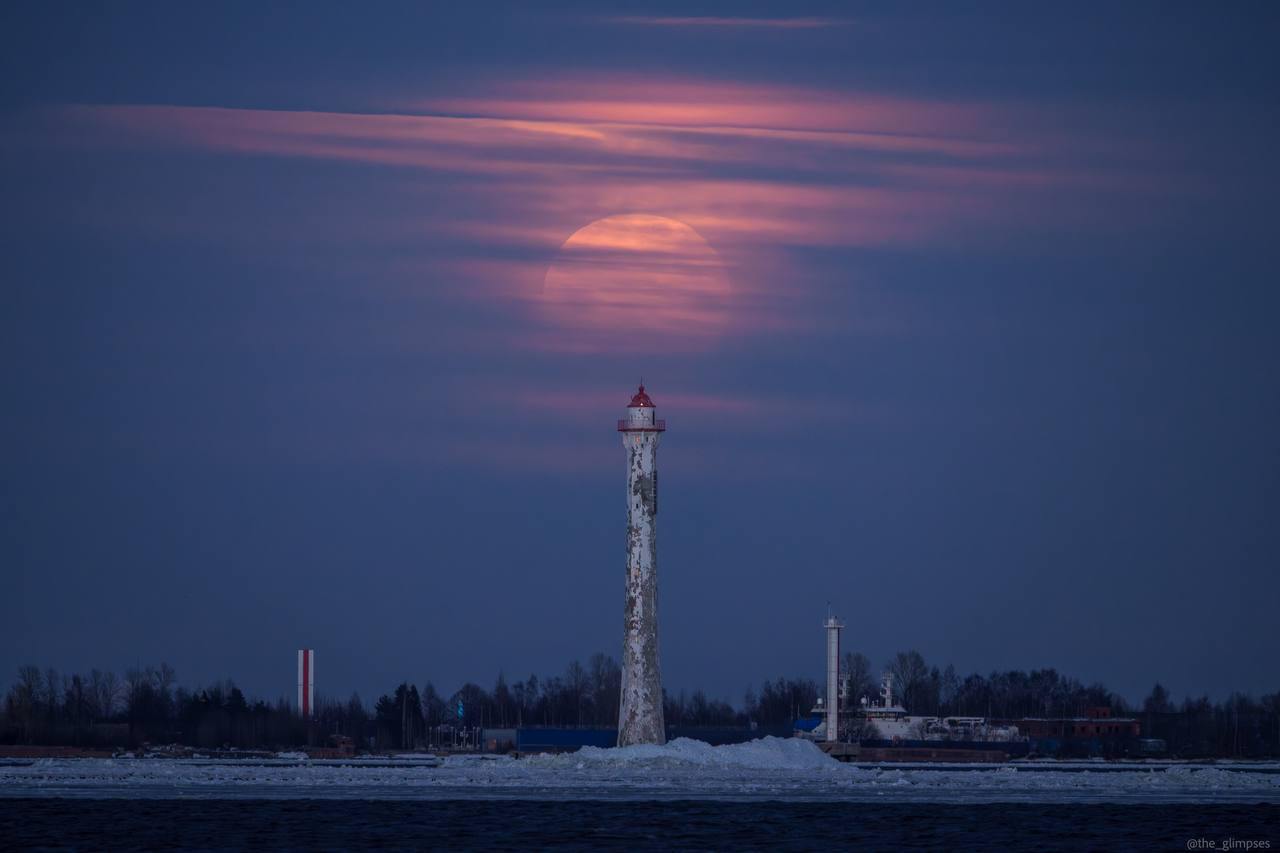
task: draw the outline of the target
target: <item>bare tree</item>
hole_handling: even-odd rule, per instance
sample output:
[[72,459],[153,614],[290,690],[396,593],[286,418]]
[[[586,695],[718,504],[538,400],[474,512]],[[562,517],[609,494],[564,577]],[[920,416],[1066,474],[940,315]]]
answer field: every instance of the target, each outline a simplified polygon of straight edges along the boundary
[[26,665],[19,668],[17,681],[11,689],[7,702],[10,716],[17,720],[22,731],[22,740],[26,743],[35,743],[41,698],[44,691],[44,679],[38,667],[31,665]]
[[506,682],[504,674],[499,671],[492,696],[498,725],[504,728],[507,726],[509,713],[512,709],[513,703],[512,693]]
[[159,667],[153,670],[149,668],[162,710],[167,713],[171,711],[173,699],[172,689],[176,682],[176,674],[174,668],[167,663],[162,662]]
[[574,660],[568,666],[565,677],[565,684],[575,709],[575,715],[576,725],[582,726],[583,708],[583,700],[587,690],[588,684],[587,672],[578,661]]
[[50,727],[56,726],[56,720],[61,704],[61,679],[58,672],[54,667],[46,668],[41,701]]
[[86,685],[84,677],[79,674],[74,674],[66,680],[64,691],[64,705],[65,713],[75,732],[78,737],[92,720],[92,705],[91,696]]
[[850,651],[843,656],[842,673],[845,680],[846,702],[852,707],[857,707],[863,697],[871,696],[875,687],[870,661],[863,653]]
[[958,713],[956,706],[960,690],[960,682],[954,665],[948,664],[942,674],[940,689],[940,699],[942,706],[952,713]]
[[89,690],[91,694],[94,715],[100,721],[107,721],[113,716],[119,695],[119,684],[115,672],[103,672],[97,669],[92,669],[89,676]]
[[617,724],[621,679],[621,670],[619,665],[613,658],[602,653],[597,653],[589,660],[589,676],[591,700],[593,708],[592,717],[594,725],[612,726]]
[[888,663],[887,668],[894,678],[895,686],[900,693],[903,705],[911,714],[923,709],[922,704],[926,699],[925,695],[929,674],[929,670],[922,656],[918,651],[912,650],[904,652],[900,652]]

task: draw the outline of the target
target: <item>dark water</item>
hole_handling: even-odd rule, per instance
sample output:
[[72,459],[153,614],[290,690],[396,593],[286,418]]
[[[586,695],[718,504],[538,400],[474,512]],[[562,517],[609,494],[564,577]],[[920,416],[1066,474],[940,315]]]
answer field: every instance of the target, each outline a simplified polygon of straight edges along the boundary
[[1227,839],[1269,841],[1270,850],[1280,849],[1280,805],[992,805],[746,803],[696,801],[611,803],[607,802],[455,801],[415,802],[283,800],[126,800],[0,799],[0,845],[6,849],[256,850],[451,849],[596,849],[810,850],[822,845],[830,849],[1061,850],[1187,850],[1189,839],[1213,840],[1221,851]]

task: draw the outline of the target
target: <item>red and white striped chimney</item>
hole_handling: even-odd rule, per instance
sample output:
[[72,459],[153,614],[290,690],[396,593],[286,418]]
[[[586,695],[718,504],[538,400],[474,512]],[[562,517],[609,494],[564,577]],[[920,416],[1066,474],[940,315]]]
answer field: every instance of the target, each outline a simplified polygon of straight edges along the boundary
[[310,719],[314,712],[314,649],[299,649],[298,654],[298,708],[301,715],[304,719]]

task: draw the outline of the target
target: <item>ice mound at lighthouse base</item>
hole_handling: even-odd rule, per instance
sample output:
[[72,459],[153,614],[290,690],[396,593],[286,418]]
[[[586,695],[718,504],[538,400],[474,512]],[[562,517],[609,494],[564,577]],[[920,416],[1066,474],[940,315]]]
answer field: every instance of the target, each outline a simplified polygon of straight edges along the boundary
[[819,770],[840,768],[840,763],[825,754],[812,742],[794,738],[786,739],[770,736],[743,743],[713,746],[702,741],[680,738],[663,745],[635,745],[615,748],[585,747],[571,754],[531,756],[528,760],[578,768],[615,766],[620,767],[703,767],[715,769],[788,770]]

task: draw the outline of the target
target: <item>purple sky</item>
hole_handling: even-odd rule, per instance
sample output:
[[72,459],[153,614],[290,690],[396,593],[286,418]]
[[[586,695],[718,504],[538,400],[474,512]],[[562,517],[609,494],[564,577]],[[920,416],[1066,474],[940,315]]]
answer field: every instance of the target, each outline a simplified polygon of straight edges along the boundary
[[0,11],[0,160],[4,245],[0,258],[0,567],[0,676],[27,662],[80,670],[169,660],[188,684],[230,676],[257,695],[290,692],[296,647],[316,647],[319,691],[372,697],[404,678],[441,686],[559,671],[569,659],[621,648],[624,455],[612,425],[642,376],[669,426],[661,451],[660,622],[667,688],[702,687],[733,701],[764,678],[821,672],[827,601],[847,622],[846,643],[880,663],[902,648],[965,671],[1050,666],[1139,700],[1157,679],[1181,694],[1276,691],[1274,605],[1280,597],[1280,337],[1276,336],[1277,12],[1272,4],[995,5],[384,4],[370,11],[318,4],[9,4]]

